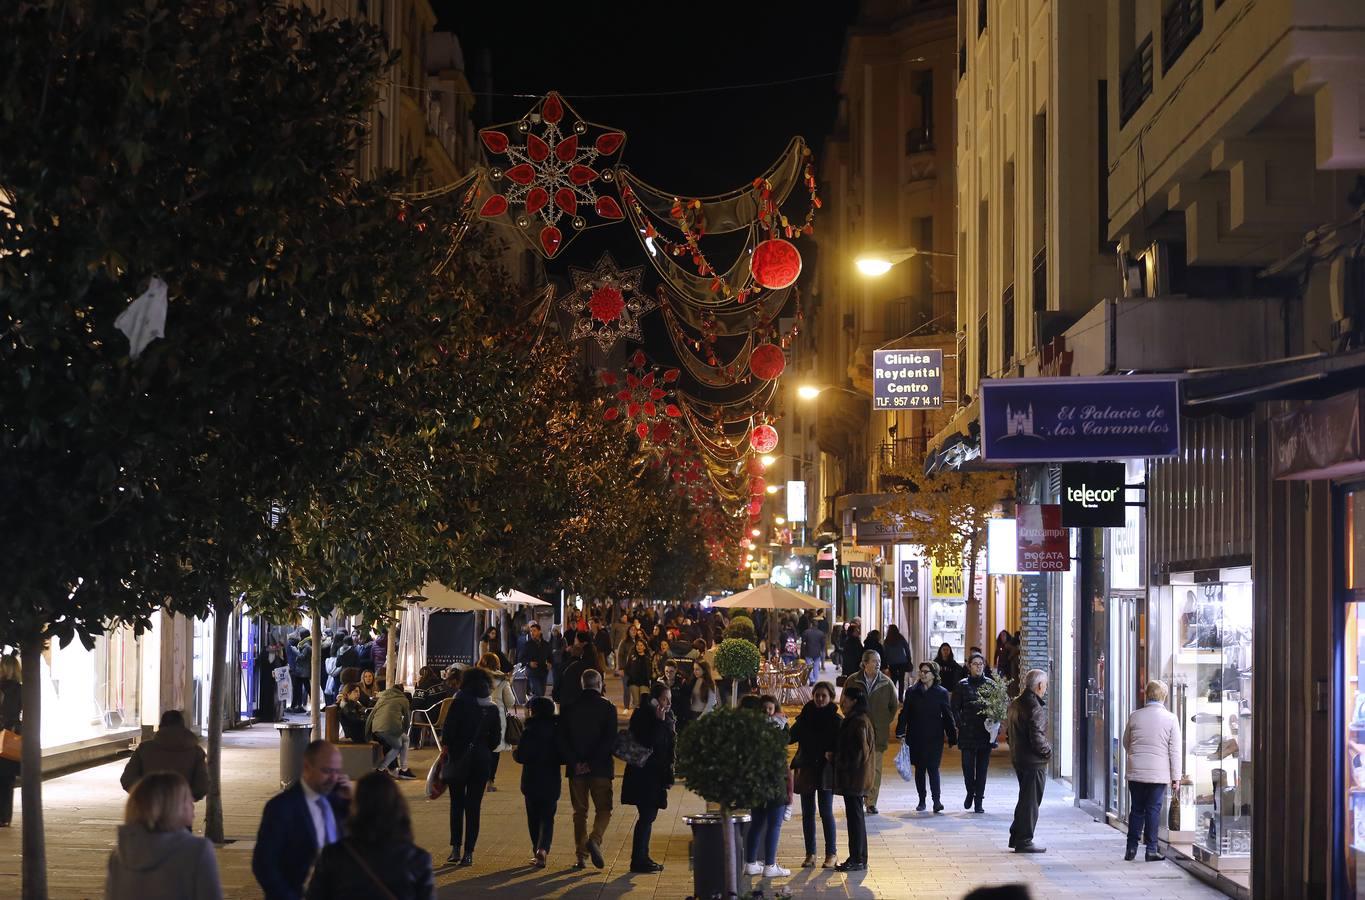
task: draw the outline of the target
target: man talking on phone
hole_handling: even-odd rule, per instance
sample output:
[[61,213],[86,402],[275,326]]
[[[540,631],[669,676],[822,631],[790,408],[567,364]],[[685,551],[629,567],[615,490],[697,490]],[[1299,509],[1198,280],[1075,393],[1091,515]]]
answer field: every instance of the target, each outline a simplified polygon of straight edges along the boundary
[[302,774],[298,781],[269,800],[264,809],[252,858],[252,871],[268,900],[302,900],[305,884],[315,859],[323,847],[341,839],[352,794],[352,785],[342,767],[341,754],[335,746],[323,739],[310,742],[304,753]]

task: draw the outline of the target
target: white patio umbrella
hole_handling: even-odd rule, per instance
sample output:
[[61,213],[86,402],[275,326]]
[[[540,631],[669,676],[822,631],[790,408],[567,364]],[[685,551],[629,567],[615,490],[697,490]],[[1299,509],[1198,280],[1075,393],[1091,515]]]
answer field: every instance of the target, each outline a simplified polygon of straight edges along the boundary
[[496,602],[481,595],[473,595],[453,590],[439,582],[433,581],[425,584],[417,597],[411,600],[412,604],[435,610],[443,610],[481,612],[503,612],[503,607]]
[[550,606],[551,604],[539,598],[516,589],[512,589],[506,592],[497,594],[496,600],[507,606]]
[[814,597],[776,585],[769,583],[756,588],[736,593],[713,603],[713,607],[728,608],[795,609],[799,610],[826,609],[828,604]]

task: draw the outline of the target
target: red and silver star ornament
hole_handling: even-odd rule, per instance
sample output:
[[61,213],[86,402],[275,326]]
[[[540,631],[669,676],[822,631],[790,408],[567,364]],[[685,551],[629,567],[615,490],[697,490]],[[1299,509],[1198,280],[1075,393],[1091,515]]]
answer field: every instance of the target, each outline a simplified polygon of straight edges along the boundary
[[559,307],[574,316],[574,326],[569,338],[570,342],[592,337],[606,353],[621,339],[631,339],[637,342],[643,341],[638,317],[656,308],[656,301],[640,292],[644,266],[620,269],[609,253],[600,258],[592,271],[569,267],[573,290],[559,300]]
[[479,216],[513,226],[531,246],[546,259],[556,257],[581,230],[622,220],[625,214],[615,193],[615,168],[626,139],[624,132],[584,121],[559,94],[551,91],[517,122],[482,129],[478,134],[491,160],[486,182],[491,192],[480,205]]

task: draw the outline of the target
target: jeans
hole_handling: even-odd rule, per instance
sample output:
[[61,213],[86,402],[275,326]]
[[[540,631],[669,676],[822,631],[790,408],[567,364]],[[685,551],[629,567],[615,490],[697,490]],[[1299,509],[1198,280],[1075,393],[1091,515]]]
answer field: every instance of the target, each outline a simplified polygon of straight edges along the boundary
[[806,657],[805,660],[809,667],[810,671],[809,683],[813,685],[818,679],[818,674],[822,672],[823,668],[823,659],[820,657]]
[[632,867],[638,867],[651,862],[649,847],[652,834],[652,826],[659,811],[657,807],[645,806],[638,806],[638,818],[633,830],[631,862]]
[[829,790],[819,790],[804,793],[800,795],[801,802],[803,834],[806,854],[812,856],[816,853],[815,820],[817,804],[824,839],[825,855],[830,856],[835,854],[837,845],[833,808],[833,792]]
[[1010,846],[1016,848],[1033,843],[1039,808],[1043,798],[1046,781],[1046,769],[1042,767],[1020,768],[1016,767],[1015,771],[1019,786],[1019,794],[1010,831]]
[[760,851],[764,857],[763,862],[770,866],[776,864],[776,857],[781,828],[786,807],[786,803],[775,803],[751,809],[751,821],[746,839],[746,862],[753,863],[759,861]]
[[399,735],[375,733],[373,737],[385,748],[386,752],[379,768],[386,769],[396,761],[398,762],[400,769],[408,769],[408,752],[409,746],[408,735],[404,733]]
[[295,676],[292,680],[292,706],[297,709],[303,708],[310,697],[309,687],[310,683],[310,679],[306,677],[301,677]]
[[920,803],[924,803],[926,786],[926,771],[928,776],[928,781],[933,800],[936,804],[940,802],[940,768],[936,766],[928,766],[914,765],[915,782]]
[[528,691],[529,697],[539,697],[546,696],[546,675],[543,670],[529,670],[527,675]]
[[1145,845],[1148,853],[1158,853],[1159,822],[1167,785],[1163,783],[1152,783],[1129,781],[1128,786],[1130,793],[1130,811],[1128,820],[1127,846],[1129,851],[1135,851],[1145,830]]
[[988,745],[979,749],[961,749],[963,775],[968,796],[973,797],[979,801],[984,798],[984,792],[989,766],[991,750]]
[[548,854],[551,848],[558,797],[550,798],[527,795],[525,801],[528,828],[533,850],[543,850]]
[[450,830],[452,850],[459,850],[463,847],[464,854],[471,854],[475,848],[479,834],[481,806],[487,781],[481,778],[471,778],[465,781],[450,783],[448,792],[451,800],[450,811]]
[[846,813],[850,862],[866,864],[868,851],[864,805],[864,799],[862,795],[843,794]]
[[[613,795],[611,778],[584,776],[569,779],[570,795],[573,812],[576,854],[579,859],[588,856],[587,843],[589,839],[600,846],[611,818]],[[590,798],[595,811],[591,832],[587,829],[587,812]]]
[[[909,663],[901,664],[889,664],[890,677],[895,685],[897,694],[898,700],[903,700],[905,676],[909,669]],[[945,685],[951,693],[953,687]]]

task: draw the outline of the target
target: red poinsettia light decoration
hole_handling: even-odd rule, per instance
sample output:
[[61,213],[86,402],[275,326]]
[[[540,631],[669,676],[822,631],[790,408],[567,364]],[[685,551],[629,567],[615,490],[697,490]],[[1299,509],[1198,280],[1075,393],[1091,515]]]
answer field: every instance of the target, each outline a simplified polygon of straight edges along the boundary
[[603,416],[606,421],[624,420],[639,440],[661,446],[668,445],[678,433],[673,420],[681,418],[682,412],[672,396],[670,386],[680,377],[680,369],[661,370],[651,365],[643,352],[637,350],[630,359],[630,365],[621,378],[612,372],[602,372],[599,377],[604,385],[619,388],[613,395],[614,403],[604,411]]

